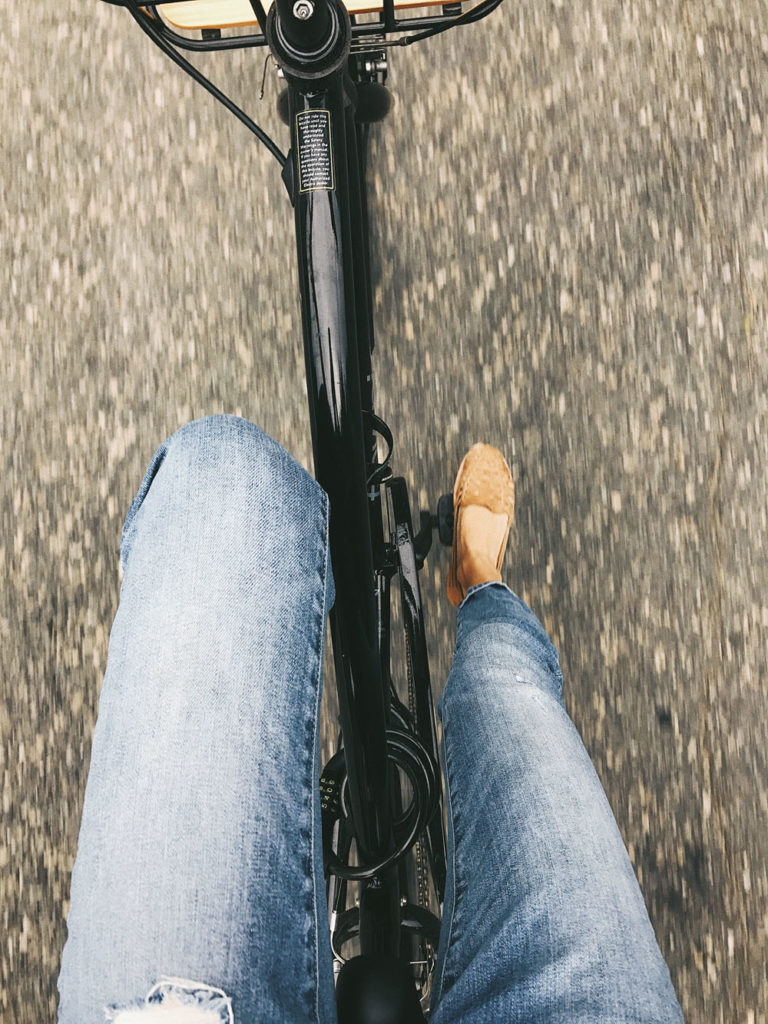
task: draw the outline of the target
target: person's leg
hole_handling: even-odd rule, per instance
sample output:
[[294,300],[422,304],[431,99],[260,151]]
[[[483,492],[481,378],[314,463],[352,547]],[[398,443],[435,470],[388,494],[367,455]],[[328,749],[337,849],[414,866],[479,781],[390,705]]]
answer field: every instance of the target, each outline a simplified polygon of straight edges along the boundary
[[680,1022],[682,1016],[618,827],[587,752],[564,707],[561,696],[562,678],[556,650],[535,614],[500,581],[470,587],[458,608],[458,631],[453,666],[438,707],[443,729],[442,746],[449,802],[448,882],[435,980],[433,1024],[567,1024]]
[[281,446],[248,421],[219,415],[191,423],[172,436],[157,452],[125,521],[121,550],[124,575],[94,737],[59,982],[59,1024],[143,1023],[224,1024],[277,1021],[281,1024],[335,1024],[336,1012],[323,875],[318,784],[318,727],[326,615],[334,596],[328,549],[328,499],[320,487]]

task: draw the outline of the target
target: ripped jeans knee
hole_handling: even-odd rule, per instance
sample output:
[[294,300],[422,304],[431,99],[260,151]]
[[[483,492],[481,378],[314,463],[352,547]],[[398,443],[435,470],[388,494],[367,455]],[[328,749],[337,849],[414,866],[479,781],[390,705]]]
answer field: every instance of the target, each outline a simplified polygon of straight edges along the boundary
[[164,976],[152,988],[144,999],[139,999],[124,1006],[113,1006],[106,1009],[106,1021],[112,1024],[235,1024],[231,1000],[222,989],[200,982]]

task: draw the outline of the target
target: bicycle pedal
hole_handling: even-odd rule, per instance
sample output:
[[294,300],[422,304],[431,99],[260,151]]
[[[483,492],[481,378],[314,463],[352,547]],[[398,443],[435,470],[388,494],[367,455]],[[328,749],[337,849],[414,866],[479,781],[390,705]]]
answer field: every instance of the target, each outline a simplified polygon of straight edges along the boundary
[[439,538],[442,544],[451,547],[453,536],[454,517],[453,498],[452,492],[441,496],[438,502],[437,521]]
[[431,548],[433,528],[437,524],[437,520],[431,513],[422,511],[420,513],[420,528],[418,533],[413,538],[413,545],[417,568],[421,569],[428,554]]

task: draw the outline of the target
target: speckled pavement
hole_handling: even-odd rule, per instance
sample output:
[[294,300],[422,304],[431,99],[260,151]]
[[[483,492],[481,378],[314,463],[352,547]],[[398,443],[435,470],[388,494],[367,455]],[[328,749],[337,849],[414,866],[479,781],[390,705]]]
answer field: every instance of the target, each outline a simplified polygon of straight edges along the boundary
[[[392,54],[390,80],[396,108],[372,139],[371,170],[376,286],[378,408],[395,433],[394,469],[405,473],[423,507],[451,488],[461,455],[478,439],[505,451],[517,480],[517,521],[504,570],[508,581],[539,613],[561,651],[568,705],[599,771],[630,853],[688,1022],[765,1024],[768,1019],[768,713],[766,707],[768,419],[768,12],[765,0],[592,0],[579,4],[509,0],[488,21]],[[2,116],[2,354],[0,532],[4,586],[0,595],[2,825],[0,829],[0,1020],[5,1024],[52,1022],[77,834],[108,637],[118,598],[118,546],[122,519],[156,445],[188,419],[224,410],[253,418],[309,467],[311,463],[291,211],[275,161],[232,116],[153,48],[126,13],[95,1],[0,5]],[[270,71],[263,103],[258,101],[264,50],[201,57],[198,63],[287,148],[275,111],[278,82]],[[449,552],[438,548],[423,573],[434,681],[438,693],[450,667],[455,615],[443,592]]]

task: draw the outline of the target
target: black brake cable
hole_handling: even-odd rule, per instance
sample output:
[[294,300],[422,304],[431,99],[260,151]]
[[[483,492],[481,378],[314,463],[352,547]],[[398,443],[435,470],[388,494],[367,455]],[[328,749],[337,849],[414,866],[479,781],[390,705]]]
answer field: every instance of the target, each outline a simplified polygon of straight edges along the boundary
[[[160,16],[147,13],[147,9],[136,0],[110,0],[126,8],[139,26],[166,55],[208,91],[245,125],[268,149],[284,169],[288,159],[269,136],[239,107],[185,58],[164,38],[152,22]],[[412,36],[402,37],[393,45],[405,46],[424,40],[461,24],[473,23],[487,16],[501,4],[502,0],[481,0],[481,2],[447,24],[433,28]],[[260,4],[251,0],[251,5],[255,12]],[[154,9],[155,4],[146,5]]]
[[[480,20],[489,14],[501,4],[502,0],[485,0],[485,2],[480,4],[466,12],[466,18],[468,22],[474,22]],[[461,18],[465,17],[462,14]]]
[[153,16],[140,13],[140,5],[134,0],[123,0],[123,4],[142,29],[158,46],[169,57],[216,98],[248,128],[270,151],[284,169],[287,159],[272,139],[243,111],[228,97],[211,82],[192,64],[183,57],[178,52],[160,33],[152,23]]
[[433,28],[412,36],[404,37],[397,41],[397,45],[404,46],[426,39],[459,25],[473,23],[487,16],[501,4],[502,0],[481,0],[483,1],[447,24]]

